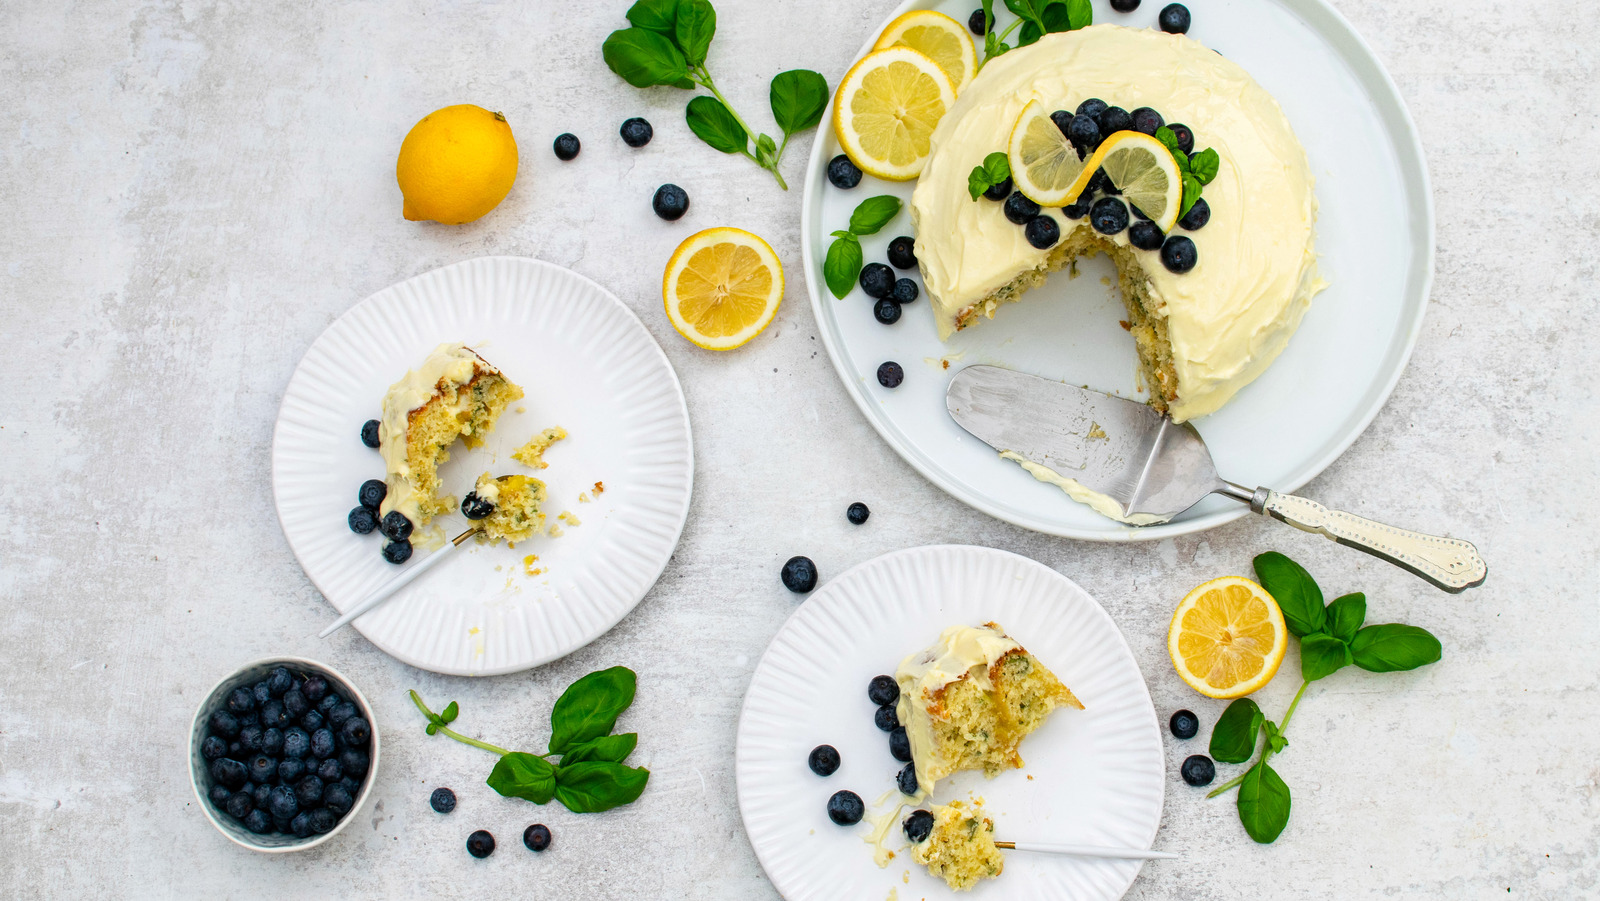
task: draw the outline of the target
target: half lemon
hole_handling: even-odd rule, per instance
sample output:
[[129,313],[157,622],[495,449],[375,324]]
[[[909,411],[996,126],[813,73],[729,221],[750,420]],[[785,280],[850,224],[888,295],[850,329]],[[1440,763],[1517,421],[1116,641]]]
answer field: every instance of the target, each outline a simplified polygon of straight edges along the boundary
[[668,262],[663,278],[663,294],[666,313],[674,328],[692,343],[709,350],[730,350],[749,342],[771,322],[781,303],[784,285],[781,263],[769,245],[761,237],[739,228],[723,227],[699,231],[681,243]]
[[1179,676],[1200,694],[1213,698],[1230,699],[1248,695],[1269,683],[1280,666],[1287,647],[1288,633],[1278,604],[1259,584],[1241,577],[1231,576],[1212,580],[1193,589],[1180,603],[1169,626],[1169,655]]
[[1027,104],[1014,125],[1008,144],[1007,154],[1014,184],[1027,198],[1044,207],[1061,207],[1071,203],[1084,188],[1095,170],[1083,161],[1066,136],[1050,117],[1051,110],[1037,99]]
[[1085,172],[1091,174],[1102,167],[1124,199],[1135,206],[1158,226],[1164,234],[1170,232],[1179,218],[1183,193],[1182,177],[1170,150],[1154,137],[1135,131],[1120,131],[1106,138],[1084,165]]
[[958,95],[970,83],[978,68],[975,45],[966,28],[951,17],[931,10],[915,10],[896,18],[884,29],[874,47],[876,51],[899,45],[910,47],[931,59],[945,72]]
[[930,152],[930,139],[936,125],[955,102],[955,89],[942,68],[930,58],[904,45],[870,52],[847,73],[836,92],[833,125],[844,152],[861,170],[885,180],[904,181],[919,176]]

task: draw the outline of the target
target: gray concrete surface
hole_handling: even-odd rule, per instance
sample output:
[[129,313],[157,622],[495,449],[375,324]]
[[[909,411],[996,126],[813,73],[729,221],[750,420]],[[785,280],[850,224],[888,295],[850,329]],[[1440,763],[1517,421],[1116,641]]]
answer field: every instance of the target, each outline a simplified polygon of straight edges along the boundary
[[[1306,492],[1350,511],[1407,510],[1407,520],[1476,540],[1493,567],[1488,586],[1450,598],[1379,562],[1262,520],[1149,546],[1100,546],[1041,537],[990,520],[945,497],[888,450],[851,405],[823,353],[801,284],[797,203],[752,166],[705,149],[684,128],[680,93],[633,91],[605,70],[597,52],[625,2],[6,2],[0,18],[0,381],[0,883],[3,897],[379,897],[748,899],[774,897],[740,827],[731,765],[736,711],[755,659],[796,601],[775,580],[781,560],[805,551],[829,574],[888,550],[944,540],[998,546],[1043,560],[1099,596],[1128,635],[1162,714],[1187,705],[1211,721],[1223,705],[1198,698],[1173,675],[1162,642],[1171,608],[1188,588],[1276,547],[1303,561],[1332,591],[1365,590],[1375,617],[1424,624],[1444,640],[1445,661],[1415,674],[1377,678],[1348,670],[1312,688],[1277,765],[1295,792],[1293,821],[1275,846],[1250,843],[1227,801],[1206,802],[1176,779],[1176,763],[1194,749],[1168,740],[1174,769],[1160,844],[1189,851],[1186,861],[1147,866],[1129,898],[1592,898],[1600,881],[1600,573],[1588,522],[1599,503],[1593,365],[1600,353],[1595,306],[1600,220],[1596,77],[1600,23],[1588,2],[1336,0],[1391,69],[1419,124],[1436,187],[1440,245],[1433,303],[1410,369],[1373,427]],[[680,372],[690,403],[700,465],[693,509],[676,560],[634,614],[592,647],[527,674],[473,681],[423,674],[391,660],[348,631],[326,644],[311,637],[331,612],[292,559],[273,514],[267,451],[280,394],[302,351],[331,320],[373,290],[443,264],[485,253],[527,254],[572,268],[609,286],[637,310]],[[387,747],[380,786],[352,829],[313,853],[272,859],[229,846],[194,808],[183,745],[192,708],[213,680],[248,659],[279,653],[316,655],[355,677],[377,705]],[[639,701],[626,718],[655,777],[638,805],[586,818],[492,795],[482,752],[424,736],[404,689],[460,701],[467,727],[505,743],[535,745],[552,696],[581,672],[621,662],[640,672]],[[685,231],[646,214],[649,190],[671,179],[692,193],[691,226],[738,223],[772,239],[791,276],[788,300],[772,329],[739,354],[700,353],[671,332],[657,299],[660,266]],[[502,209],[471,227],[448,228],[403,222],[392,167],[401,136],[422,113],[458,101],[505,109],[524,147],[524,174]],[[806,65],[835,80],[892,0],[722,1],[713,66],[737,104],[759,110],[773,72]],[[650,153],[631,154],[613,136],[618,121],[638,113],[657,126]],[[556,830],[556,848],[537,858],[515,845],[522,827],[538,818]],[[565,129],[586,140],[579,164],[559,167],[546,148]],[[482,863],[462,853],[466,833],[491,828],[504,850]],[[448,819],[426,809],[429,790],[451,784],[462,806]],[[855,530],[841,514],[857,498],[873,505],[872,523]],[[1295,686],[1282,677],[1265,692],[1265,707],[1280,713]],[[809,140],[793,150],[785,170],[796,181]]]

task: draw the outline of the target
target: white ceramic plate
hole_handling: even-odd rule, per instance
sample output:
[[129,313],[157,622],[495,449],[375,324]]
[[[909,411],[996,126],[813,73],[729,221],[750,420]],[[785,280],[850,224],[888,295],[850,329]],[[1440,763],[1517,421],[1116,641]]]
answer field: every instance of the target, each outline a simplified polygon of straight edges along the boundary
[[[482,448],[470,451],[458,443],[441,471],[445,490],[463,497],[481,473],[530,472],[509,455],[529,437],[552,424],[566,427],[570,436],[545,454],[550,468],[533,473],[549,486],[547,513],[573,512],[581,522],[557,538],[539,537],[512,548],[471,543],[354,624],[375,645],[408,664],[445,674],[486,675],[518,671],[556,659],[594,640],[626,615],[651,588],[671,557],[687,514],[693,479],[691,438],[685,399],[670,363],[637,317],[613,295],[583,276],[540,261],[488,256],[443,267],[383,289],[338,318],[310,347],[288,384],[273,438],[273,482],[279,518],[293,551],[310,578],[335,609],[342,612],[401,571],[380,557],[381,537],[353,534],[345,523],[362,481],[385,476],[382,459],[358,439],[362,422],[377,417],[387,388],[443,341],[465,341],[525,390],[526,397],[506,411]],[[458,511],[435,519],[447,539],[465,530],[467,522]],[[419,545],[410,566],[430,552]]]
[[[995,621],[1057,674],[1085,704],[1085,711],[1059,710],[1020,748],[1028,766],[987,781],[980,773],[963,772],[939,783],[932,802],[980,796],[996,823],[996,838],[1149,848],[1159,827],[1165,781],[1161,737],[1142,674],[1117,627],[1099,604],[1073,582],[1035,561],[999,550],[966,546],[932,546],[894,552],[868,561],[831,580],[797,610],[774,637],[754,674],[743,704],[737,735],[736,776],[741,815],[756,854],[778,891],[790,901],[886,898],[892,888],[903,898],[1117,899],[1138,874],[1140,863],[1007,852],[1004,873],[960,897],[911,860],[898,824],[887,846],[898,853],[886,869],[877,868],[864,838],[868,822],[842,829],[826,817],[826,800],[838,789],[852,789],[868,803],[869,818],[880,795],[893,789],[900,764],[890,756],[885,735],[874,726],[866,688],[874,674],[892,674],[902,657],[928,645],[949,625]],[[839,749],[843,765],[826,780],[808,770],[810,749],[825,742]]]
[[[1309,155],[1321,205],[1317,245],[1329,290],[1319,295],[1284,355],[1219,412],[1196,421],[1226,479],[1287,491],[1298,489],[1338,457],[1372,421],[1400,376],[1419,331],[1431,281],[1434,240],[1432,197],[1420,144],[1398,91],[1363,39],[1323,0],[1195,0],[1190,36],[1238,61],[1279,100]],[[950,377],[964,365],[991,363],[1137,398],[1135,345],[1117,324],[1126,314],[1114,289],[1100,283],[1115,271],[1103,257],[1081,263],[1077,280],[1060,273],[1015,306],[940,343],[925,298],[907,307],[901,322],[888,328],[873,320],[870,301],[858,290],[838,301],[828,292],[820,271],[832,230],[843,228],[855,204],[873,194],[892,193],[908,200],[915,182],[894,184],[867,177],[852,191],[835,190],[825,179],[825,164],[841,150],[826,123],[813,149],[801,214],[806,282],[826,347],[849,392],[880,434],[907,462],[954,497],[993,516],[1041,532],[1088,540],[1146,540],[1205,530],[1246,514],[1244,505],[1211,497],[1168,524],[1137,528],[1103,518],[999,456],[950,420],[942,400]],[[1146,3],[1132,15],[1113,12],[1105,0],[1094,0],[1095,22],[1152,28],[1162,3]],[[867,261],[883,261],[889,240],[912,231],[906,210],[863,244]],[[976,5],[972,0],[916,0],[896,9],[935,8],[964,23]],[[902,363],[907,380],[892,392],[877,385],[875,370],[886,359]],[[996,3],[1001,28],[1014,18]]]

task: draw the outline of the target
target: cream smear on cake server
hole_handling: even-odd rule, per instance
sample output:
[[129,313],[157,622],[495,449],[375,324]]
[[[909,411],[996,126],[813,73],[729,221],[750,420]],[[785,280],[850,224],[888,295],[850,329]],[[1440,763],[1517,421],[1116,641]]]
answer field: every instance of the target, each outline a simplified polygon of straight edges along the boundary
[[953,772],[950,761],[936,759],[936,744],[932,721],[924,705],[914,703],[912,698],[928,698],[945,686],[962,679],[970,679],[984,691],[993,691],[990,668],[1008,653],[1021,647],[1018,643],[994,629],[965,626],[954,626],[944,630],[934,644],[907,657],[896,670],[895,677],[901,691],[896,710],[898,719],[907,732],[920,790],[930,794],[937,781]]
[[1119,504],[1111,497],[1092,490],[1073,479],[1062,475],[1046,466],[1031,461],[1012,451],[1001,451],[1000,456],[1004,459],[1014,461],[1039,481],[1058,487],[1072,499],[1089,507],[1104,516],[1123,523],[1140,526],[1167,522],[1172,517],[1162,517],[1150,514],[1125,514]]

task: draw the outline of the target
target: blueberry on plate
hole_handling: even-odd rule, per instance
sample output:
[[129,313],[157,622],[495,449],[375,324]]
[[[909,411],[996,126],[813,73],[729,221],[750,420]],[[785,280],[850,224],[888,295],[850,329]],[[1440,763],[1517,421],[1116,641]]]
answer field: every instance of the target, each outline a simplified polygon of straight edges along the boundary
[[373,509],[365,506],[357,506],[350,511],[347,518],[347,524],[352,531],[358,534],[368,534],[378,527],[379,521]]
[[541,852],[547,849],[550,845],[553,837],[551,832],[545,825],[536,823],[527,827],[523,834],[523,843],[530,851]]
[[1161,249],[1161,259],[1164,266],[1174,273],[1182,274],[1192,270],[1198,262],[1197,248],[1192,240],[1183,236],[1170,236]]
[[975,35],[982,36],[988,33],[990,29],[990,24],[984,11],[981,7],[974,10],[968,20],[968,28]]
[[282,752],[285,757],[292,758],[303,758],[310,750],[311,741],[309,732],[300,727],[293,727],[284,731]]
[[[341,745],[345,747],[356,748],[366,747],[371,734],[370,724],[363,718],[358,716],[346,720],[339,728],[338,738]],[[315,734],[314,737],[313,746],[315,751]]]
[[380,445],[380,420],[372,419],[365,422],[362,427],[360,434],[362,443],[370,448],[377,449]]
[[243,820],[255,809],[253,798],[250,794],[241,791],[231,794],[226,801],[224,809],[231,816],[239,820]]
[[1186,125],[1179,123],[1170,123],[1166,126],[1173,132],[1178,142],[1180,150],[1187,154],[1192,152],[1194,148],[1194,136],[1192,130]]
[[255,699],[248,689],[241,687],[230,692],[227,698],[227,708],[232,714],[241,715],[247,713],[255,708]]
[[1179,222],[1180,226],[1189,231],[1195,231],[1204,227],[1209,221],[1211,213],[1207,202],[1203,197],[1198,199],[1188,212]]
[[919,786],[916,775],[914,763],[908,763],[897,773],[897,788],[903,795],[913,796],[917,793]]
[[360,486],[358,493],[358,502],[363,506],[378,510],[387,493],[387,485],[383,480],[369,479]]
[[841,790],[831,796],[827,804],[828,817],[837,825],[846,826],[858,823],[863,817],[865,810],[864,804],[860,796],[850,790]]
[[859,502],[855,502],[848,506],[846,515],[849,522],[854,525],[861,525],[865,523],[870,516],[870,511],[866,504]]
[[228,743],[217,735],[208,736],[202,741],[201,750],[202,756],[208,760],[214,760],[224,757],[228,752]]
[[1162,31],[1173,34],[1184,34],[1189,30],[1191,23],[1191,13],[1182,3],[1172,3],[1162,9],[1158,17],[1159,26]]
[[335,784],[325,788],[323,795],[323,802],[326,808],[340,816],[349,811],[353,804],[353,793],[341,784]]
[[889,734],[889,744],[891,756],[902,762],[912,762],[912,755],[906,730],[902,727],[898,727]]
[[558,159],[565,161],[571,161],[579,154],[581,147],[579,139],[571,133],[562,133],[556,137],[553,143],[553,150]]
[[1053,217],[1041,214],[1029,220],[1024,228],[1025,236],[1031,246],[1040,249],[1047,249],[1055,245],[1060,237],[1060,229]]
[[265,834],[272,830],[272,820],[266,811],[260,808],[256,808],[250,812],[243,822],[246,829],[255,834]]
[[[335,738],[331,729],[325,727],[313,733],[310,738],[310,751],[313,757],[319,760],[326,759],[337,753]],[[352,722],[355,720],[347,720],[346,723]]]
[[309,809],[322,802],[324,798],[325,782],[318,776],[310,773],[295,783],[293,789],[297,800],[302,807]]
[[1090,222],[1096,230],[1105,235],[1117,235],[1129,226],[1129,213],[1126,205],[1120,200],[1110,197],[1102,197],[1093,204],[1090,213]]
[[896,680],[888,675],[877,675],[870,680],[867,693],[869,700],[874,704],[880,707],[896,704],[900,694],[900,689]]
[[935,820],[934,816],[927,810],[920,809],[914,811],[902,823],[903,832],[908,840],[916,845],[927,839],[932,830]]
[[313,831],[311,824],[311,817],[309,813],[303,811],[293,818],[290,823],[290,830],[297,838],[305,838],[310,836]]
[[903,382],[904,376],[903,368],[897,362],[889,361],[880,365],[877,371],[877,380],[881,386],[892,389],[897,387]]
[[320,834],[325,834],[331,831],[336,824],[338,819],[337,815],[331,810],[325,807],[312,811],[310,815],[310,821],[313,832]]
[[882,731],[891,733],[900,727],[895,705],[889,704],[878,707],[874,714],[874,724]]
[[818,578],[817,569],[813,561],[804,556],[796,556],[789,559],[782,567],[780,575],[782,583],[790,591],[803,594],[812,591],[816,586]]
[[1140,4],[1140,0],[1111,0],[1110,5],[1114,11],[1125,13],[1136,11]]
[[668,183],[660,186],[653,196],[652,201],[652,208],[659,217],[668,221],[675,221],[683,217],[689,208],[690,202],[686,191],[677,185]]
[[653,129],[648,121],[640,117],[635,117],[625,120],[621,125],[619,131],[622,140],[629,146],[635,148],[642,147],[649,143],[653,136]]
[[308,768],[305,759],[301,757],[283,757],[279,761],[277,773],[279,780],[283,782],[292,782],[300,778],[306,773]]
[[414,524],[404,514],[397,510],[392,510],[383,517],[380,524],[380,532],[391,541],[402,541],[408,539],[414,530]]
[[1098,98],[1090,98],[1083,101],[1076,107],[1075,111],[1076,115],[1087,116],[1093,119],[1097,119],[1109,106],[1106,102]]
[[406,562],[411,557],[413,550],[411,543],[405,540],[387,542],[382,549],[382,556],[389,563],[398,565]]
[[1003,201],[1008,197],[1013,189],[1013,181],[1009,176],[999,183],[991,186],[985,190],[983,196],[992,201]]
[[447,787],[441,787],[434,790],[431,794],[429,800],[430,807],[436,812],[442,814],[449,814],[456,808],[457,800],[455,793]]
[[1207,755],[1192,755],[1186,759],[1181,766],[1181,776],[1187,784],[1198,787],[1210,784],[1215,779],[1215,767],[1213,762]]
[[890,242],[887,253],[889,263],[896,268],[904,270],[913,268],[917,265],[917,261],[914,250],[914,237],[902,235],[897,237]]
[[239,733],[241,726],[237,718],[232,714],[223,709],[218,709],[212,713],[209,719],[209,725],[212,733],[226,739],[234,739]]
[[1024,225],[1032,219],[1040,214],[1040,206],[1017,190],[1009,196],[1005,202],[1003,210],[1008,221],[1018,225]]
[[1110,106],[1097,117],[1102,136],[1109,136],[1115,132],[1133,130],[1133,122],[1131,114],[1123,108],[1115,106]]
[[827,169],[827,177],[830,183],[838,188],[847,190],[855,187],[860,183],[863,173],[846,155],[841,153],[833,158],[829,163]]
[[900,278],[895,283],[889,299],[898,305],[903,305],[914,302],[919,297],[919,291],[916,282],[908,278]]
[[469,492],[463,499],[460,510],[467,519],[475,521],[484,519],[493,513],[495,508],[494,504],[481,498],[474,492]]
[[1147,107],[1141,107],[1134,110],[1131,114],[1133,125],[1133,130],[1149,135],[1154,136],[1155,132],[1165,124],[1160,114],[1151,108]]
[[481,859],[489,856],[495,850],[495,840],[490,832],[483,830],[477,830],[470,834],[466,842],[466,847],[469,854],[475,858]]
[[1129,230],[1129,242],[1137,248],[1145,250],[1159,250],[1163,245],[1165,238],[1159,227],[1147,219],[1143,219],[1133,223]]
[[819,776],[826,777],[831,775],[839,768],[841,761],[840,754],[833,746],[824,744],[818,746],[811,751],[808,757],[808,765],[812,772]]
[[293,686],[293,677],[287,668],[279,666],[269,672],[267,682],[269,695],[275,698],[280,697]]
[[892,269],[884,264],[875,262],[866,264],[859,275],[858,282],[863,291],[870,297],[877,299],[886,298],[891,294],[896,279]]
[[321,676],[313,674],[306,679],[302,686],[301,690],[308,700],[314,703],[318,702],[326,693],[328,689],[327,681]]
[[1169,727],[1173,735],[1180,739],[1191,739],[1198,733],[1199,725],[1197,716],[1192,712],[1186,709],[1180,709],[1173,714],[1169,721]]
[[884,297],[875,300],[873,311],[875,319],[880,323],[886,325],[891,325],[897,322],[901,317],[901,308],[891,297]]

